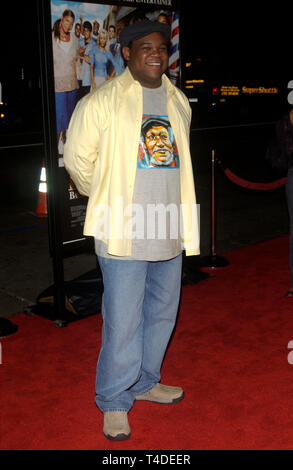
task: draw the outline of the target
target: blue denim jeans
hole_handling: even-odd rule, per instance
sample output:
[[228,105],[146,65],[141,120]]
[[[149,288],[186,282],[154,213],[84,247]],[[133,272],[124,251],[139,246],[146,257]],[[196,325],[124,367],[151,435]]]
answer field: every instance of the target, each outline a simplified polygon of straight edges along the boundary
[[57,133],[67,130],[70,120],[76,104],[77,98],[78,89],[67,92],[55,92],[56,113],[57,127]]
[[289,216],[290,232],[290,238],[289,259],[290,274],[291,280],[291,285],[293,288],[293,167],[288,170],[286,185],[286,194]]
[[135,394],[149,391],[161,380],[160,371],[165,352],[176,321],[181,287],[182,254],[170,260],[155,262],[110,259],[98,257],[103,277],[104,287],[102,306],[103,325],[102,332],[102,344],[97,365],[96,388],[96,403],[102,412],[109,411],[129,411],[133,404]]

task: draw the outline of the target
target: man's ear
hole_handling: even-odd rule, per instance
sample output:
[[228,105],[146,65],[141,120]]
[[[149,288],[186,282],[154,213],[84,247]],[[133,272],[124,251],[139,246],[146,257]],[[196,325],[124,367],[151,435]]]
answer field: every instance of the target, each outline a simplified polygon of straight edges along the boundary
[[122,49],[122,55],[124,59],[124,60],[128,62],[130,58],[130,48],[127,46],[123,46]]

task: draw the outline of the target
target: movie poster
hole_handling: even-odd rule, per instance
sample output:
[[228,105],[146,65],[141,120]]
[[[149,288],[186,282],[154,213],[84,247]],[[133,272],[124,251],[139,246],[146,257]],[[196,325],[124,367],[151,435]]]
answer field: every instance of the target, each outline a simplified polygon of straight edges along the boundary
[[148,0],[84,2],[76,1],[50,0],[51,14],[52,42],[57,135],[59,177],[60,201],[62,205],[62,231],[63,245],[77,244],[85,239],[83,231],[87,202],[87,198],[80,195],[65,169],[63,161],[63,150],[66,139],[66,133],[70,119],[77,102],[104,82],[124,72],[125,66],[120,49],[119,36],[122,29],[126,26],[136,21],[150,20],[168,23],[171,27],[171,47],[169,63],[169,79],[179,87],[180,73],[179,40],[179,13],[174,0]]

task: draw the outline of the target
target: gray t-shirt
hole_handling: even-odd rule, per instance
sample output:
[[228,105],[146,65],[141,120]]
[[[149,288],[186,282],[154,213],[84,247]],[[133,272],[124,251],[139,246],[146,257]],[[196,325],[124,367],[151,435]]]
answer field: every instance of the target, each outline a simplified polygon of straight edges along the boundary
[[130,257],[119,257],[108,254],[106,245],[99,240],[95,241],[96,255],[118,259],[129,259],[153,261],[167,260],[179,255],[182,251],[180,228],[180,199],[180,162],[175,139],[167,114],[167,101],[165,88],[163,84],[157,89],[143,88],[143,107],[142,128],[137,160],[137,166],[132,206],[132,253]]

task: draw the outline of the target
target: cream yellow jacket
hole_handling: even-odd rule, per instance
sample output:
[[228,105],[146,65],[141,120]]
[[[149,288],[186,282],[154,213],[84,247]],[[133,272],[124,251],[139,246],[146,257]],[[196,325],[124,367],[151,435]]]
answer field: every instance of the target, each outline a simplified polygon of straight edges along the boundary
[[[64,163],[67,170],[80,193],[89,197],[83,234],[102,239],[107,245],[108,253],[117,256],[131,256],[131,236],[129,236],[129,218],[123,210],[131,205],[135,180],[143,111],[142,88],[138,81],[134,80],[127,67],[122,74],[108,81],[79,101],[72,116],[67,133],[67,138],[64,150]],[[188,255],[195,255],[199,253],[199,234],[197,210],[192,167],[189,146],[189,138],[191,110],[186,96],[163,75],[162,79],[167,89],[167,111],[179,151],[182,217],[183,221],[183,247]],[[111,235],[103,237],[96,235],[105,215],[105,207],[110,208],[111,216],[107,218]]]

